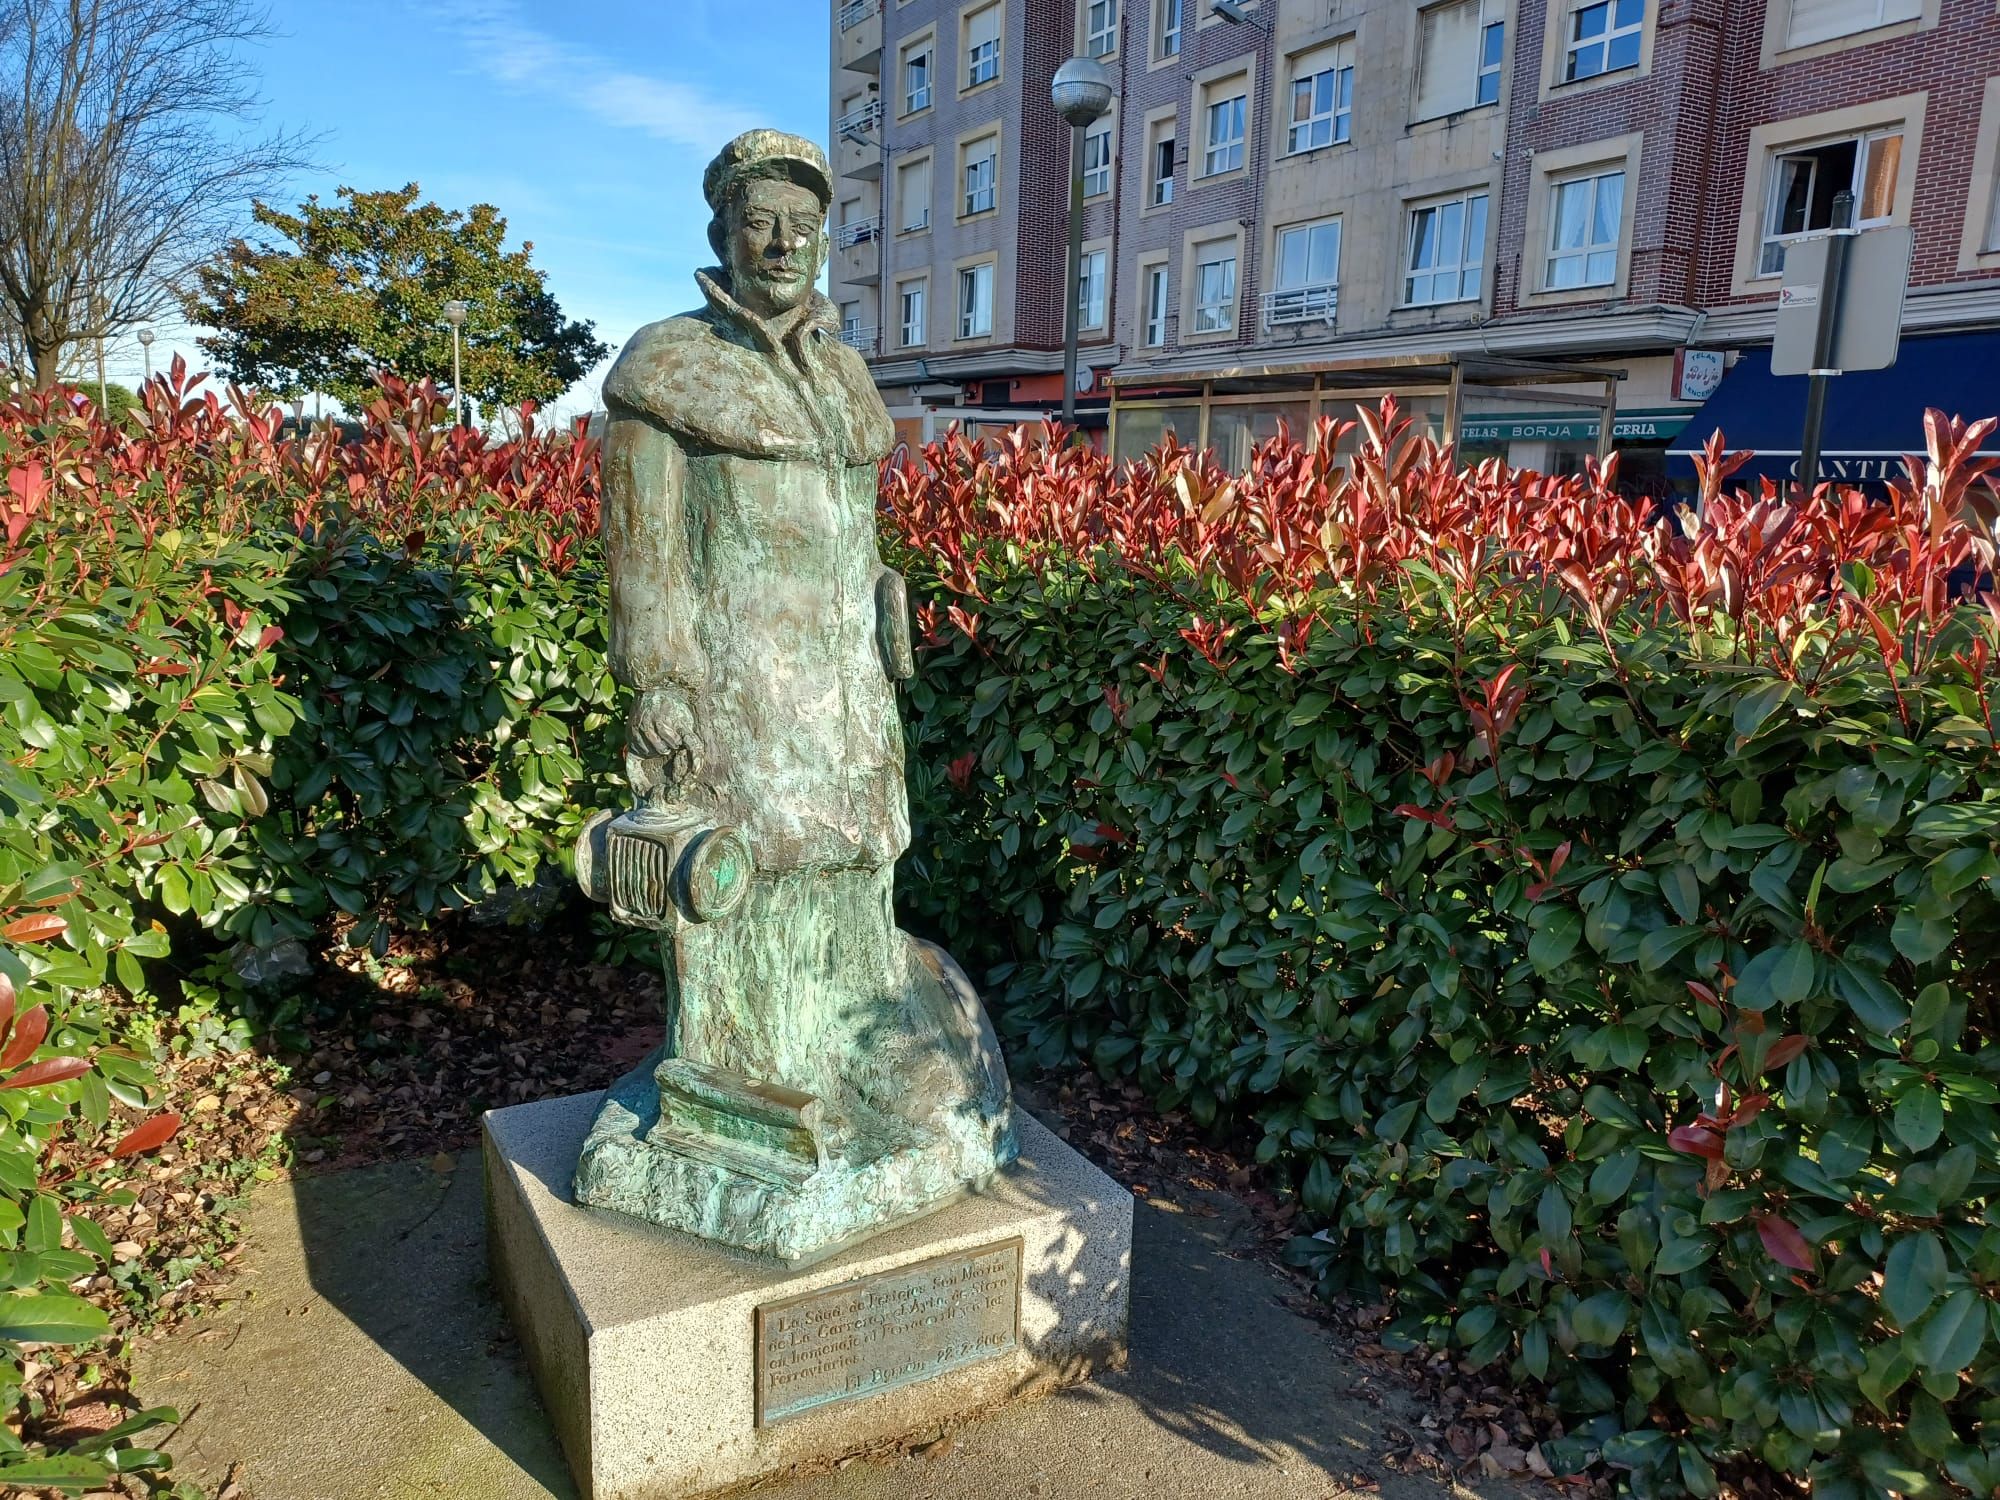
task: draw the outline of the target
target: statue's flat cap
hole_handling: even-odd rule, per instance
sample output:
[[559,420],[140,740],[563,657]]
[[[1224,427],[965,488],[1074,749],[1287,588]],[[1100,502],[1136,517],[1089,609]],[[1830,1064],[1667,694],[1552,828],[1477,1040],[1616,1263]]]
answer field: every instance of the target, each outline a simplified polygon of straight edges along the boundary
[[719,213],[730,184],[746,170],[778,164],[819,197],[823,205],[830,205],[833,195],[832,175],[825,152],[814,142],[803,137],[771,129],[754,129],[738,136],[724,146],[704,172],[703,193],[712,211]]

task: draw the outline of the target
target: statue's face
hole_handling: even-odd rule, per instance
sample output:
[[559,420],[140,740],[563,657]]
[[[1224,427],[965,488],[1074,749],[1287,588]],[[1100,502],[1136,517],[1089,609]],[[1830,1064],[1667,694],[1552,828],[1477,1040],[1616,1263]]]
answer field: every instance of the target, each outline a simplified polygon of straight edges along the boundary
[[753,310],[768,316],[796,309],[811,295],[825,258],[824,211],[817,195],[804,186],[788,181],[761,179],[747,183],[729,220],[726,250],[733,286],[739,299]]

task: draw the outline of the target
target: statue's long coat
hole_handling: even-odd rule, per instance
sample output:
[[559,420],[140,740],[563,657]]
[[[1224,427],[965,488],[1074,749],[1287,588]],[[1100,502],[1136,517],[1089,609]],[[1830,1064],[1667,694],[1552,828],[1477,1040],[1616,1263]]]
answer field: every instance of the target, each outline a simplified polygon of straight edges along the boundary
[[707,307],[645,327],[632,337],[607,378],[603,521],[611,569],[611,666],[620,681],[639,691],[665,690],[688,704],[698,737],[695,783],[685,798],[745,832],[763,872],[877,868],[891,864],[909,842],[901,731],[878,639],[876,508],[879,466],[894,433],[863,359],[830,331],[830,306],[819,296],[783,320],[761,321],[730,297],[723,272],[698,273]]

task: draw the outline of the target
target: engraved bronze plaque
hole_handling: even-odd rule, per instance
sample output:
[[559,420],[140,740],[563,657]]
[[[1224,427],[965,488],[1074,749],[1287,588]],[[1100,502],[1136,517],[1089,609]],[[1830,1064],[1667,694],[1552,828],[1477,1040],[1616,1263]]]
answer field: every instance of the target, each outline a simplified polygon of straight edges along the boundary
[[1018,1237],[757,1307],[755,1314],[755,1421],[760,1425],[829,1403],[853,1399],[916,1383],[1018,1348],[1022,1241]]

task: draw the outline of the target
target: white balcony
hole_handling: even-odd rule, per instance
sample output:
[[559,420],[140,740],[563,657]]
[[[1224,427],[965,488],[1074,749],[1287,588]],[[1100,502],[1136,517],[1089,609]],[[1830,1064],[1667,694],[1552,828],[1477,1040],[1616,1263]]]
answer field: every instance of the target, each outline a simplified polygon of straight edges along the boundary
[[841,68],[873,76],[880,72],[883,25],[880,0],[851,0],[838,13],[837,55]]
[[876,353],[879,339],[879,328],[875,326],[847,325],[842,328],[839,337],[842,342],[866,356],[872,356]]
[[1263,320],[1266,327],[1320,323],[1330,326],[1335,322],[1337,307],[1337,283],[1321,283],[1276,291],[1265,296],[1262,305]]
[[870,133],[879,126],[883,118],[883,104],[878,97],[836,119],[835,125],[836,135],[851,131],[862,134]]
[[839,248],[844,249],[879,239],[883,228],[880,214],[841,224],[836,231],[836,243]]
[[879,214],[839,225],[834,232],[836,247],[831,271],[834,279],[844,285],[877,285],[881,278],[881,254],[882,222]]

